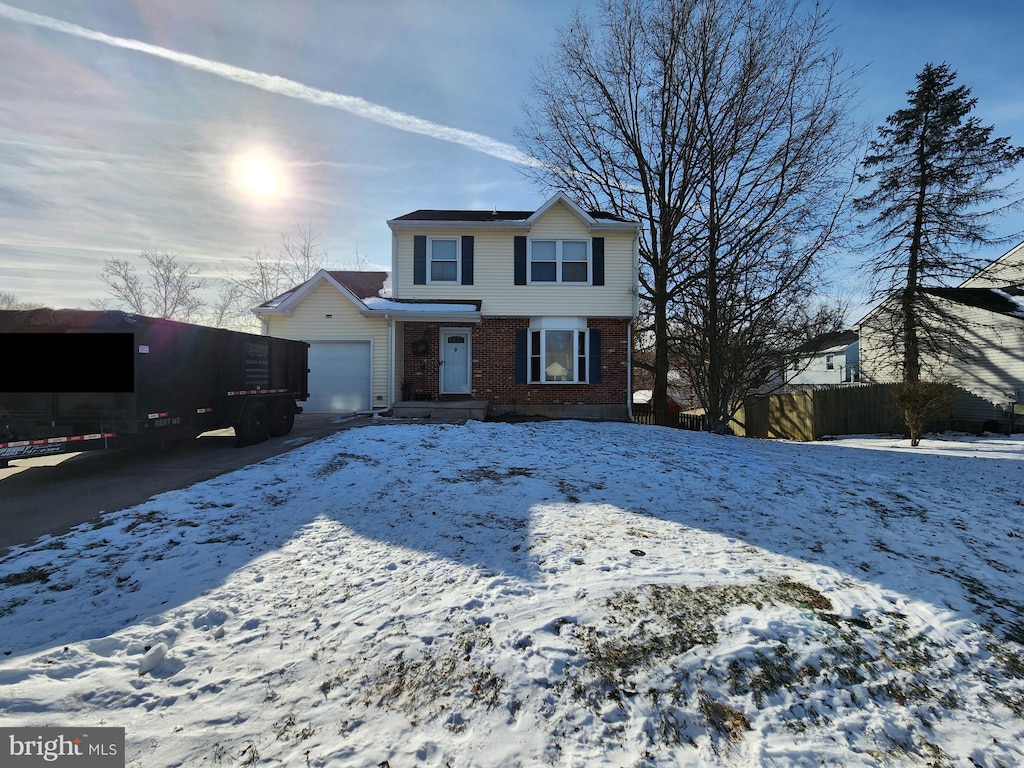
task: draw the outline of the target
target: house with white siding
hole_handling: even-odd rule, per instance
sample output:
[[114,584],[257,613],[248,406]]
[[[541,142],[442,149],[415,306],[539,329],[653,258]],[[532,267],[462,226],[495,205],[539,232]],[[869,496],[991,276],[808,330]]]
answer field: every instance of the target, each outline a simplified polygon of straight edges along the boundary
[[855,384],[859,382],[859,341],[857,333],[852,329],[820,335],[795,348],[784,372],[784,386],[788,391],[847,384]]
[[[953,416],[955,422],[976,426],[992,420],[1004,422],[1012,403],[1020,403],[1024,394],[1024,244],[1020,244],[957,287],[920,288],[918,302],[921,313],[922,378],[949,382],[964,390]],[[898,298],[894,295],[867,314],[855,327],[859,334],[861,381],[868,383],[902,381],[902,344],[900,336],[900,307]]]
[[586,211],[560,192],[534,211],[419,210],[387,221],[392,234],[392,269],[386,286],[384,273],[321,272],[306,283],[256,309],[268,334],[310,341],[310,401],[306,409],[341,412],[396,408],[423,415],[448,403],[483,403],[493,413],[627,419],[630,411],[631,334],[637,310],[638,224],[599,212]]

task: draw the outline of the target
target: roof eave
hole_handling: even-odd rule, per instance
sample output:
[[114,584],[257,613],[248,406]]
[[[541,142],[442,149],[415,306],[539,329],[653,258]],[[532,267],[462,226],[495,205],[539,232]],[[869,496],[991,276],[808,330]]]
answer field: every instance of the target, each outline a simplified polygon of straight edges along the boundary
[[482,320],[482,313],[478,311],[469,312],[463,311],[447,312],[389,308],[378,309],[362,308],[359,311],[362,316],[370,318],[375,317],[383,318],[388,317],[405,321],[426,322],[444,322],[469,323],[478,326]]
[[606,222],[596,221],[588,226],[590,231],[614,231],[639,233],[641,225],[639,222]]
[[453,220],[404,220],[393,219],[386,222],[392,231],[445,232],[453,229],[462,230],[504,231],[530,231],[530,224],[524,221],[475,221]]
[[251,313],[259,317],[267,315],[279,315],[288,317],[292,316],[293,312],[291,309],[279,307],[257,307],[250,309]]

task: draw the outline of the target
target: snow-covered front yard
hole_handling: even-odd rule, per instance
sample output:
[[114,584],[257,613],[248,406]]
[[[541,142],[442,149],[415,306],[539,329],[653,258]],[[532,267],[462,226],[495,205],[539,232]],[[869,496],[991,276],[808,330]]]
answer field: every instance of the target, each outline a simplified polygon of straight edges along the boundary
[[758,441],[631,425],[555,422],[384,425],[352,429],[273,459],[105,517],[103,523],[13,551],[0,562],[0,718],[5,726],[124,726],[130,766],[448,766],[817,765],[1024,766],[1024,440],[993,437],[926,440],[918,451],[893,438],[848,439],[812,444]]

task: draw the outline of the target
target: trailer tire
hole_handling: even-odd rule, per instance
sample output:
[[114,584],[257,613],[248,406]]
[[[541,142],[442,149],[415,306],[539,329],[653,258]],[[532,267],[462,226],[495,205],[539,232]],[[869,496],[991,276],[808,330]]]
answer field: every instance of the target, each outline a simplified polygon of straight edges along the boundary
[[256,401],[249,404],[244,408],[241,419],[236,427],[236,435],[239,445],[251,445],[265,441],[268,437],[269,415],[268,408],[264,403]]
[[293,402],[287,398],[276,398],[270,402],[268,407],[269,411],[268,431],[270,436],[275,437],[280,437],[286,435],[292,430],[294,423],[295,415]]

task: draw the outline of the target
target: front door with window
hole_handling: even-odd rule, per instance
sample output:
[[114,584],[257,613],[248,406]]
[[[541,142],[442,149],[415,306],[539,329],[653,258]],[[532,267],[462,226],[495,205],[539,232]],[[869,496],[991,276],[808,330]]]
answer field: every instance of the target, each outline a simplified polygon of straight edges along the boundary
[[441,333],[441,351],[440,392],[444,394],[467,394],[471,392],[470,349],[470,328],[442,328]]

